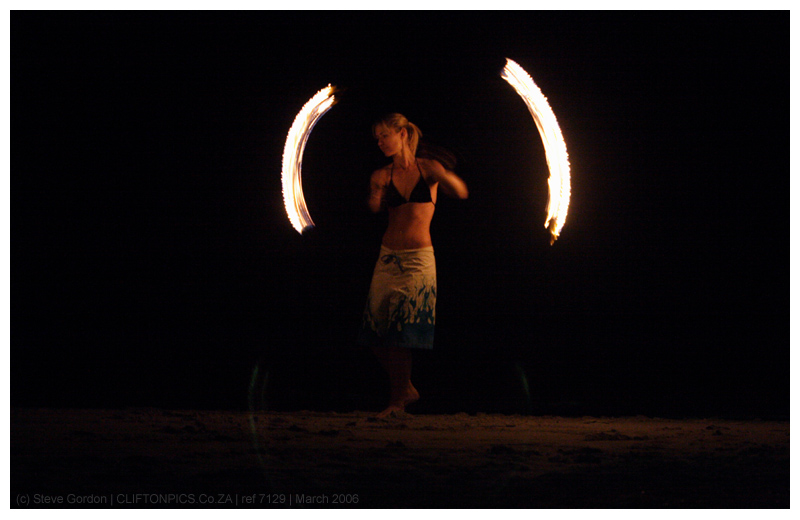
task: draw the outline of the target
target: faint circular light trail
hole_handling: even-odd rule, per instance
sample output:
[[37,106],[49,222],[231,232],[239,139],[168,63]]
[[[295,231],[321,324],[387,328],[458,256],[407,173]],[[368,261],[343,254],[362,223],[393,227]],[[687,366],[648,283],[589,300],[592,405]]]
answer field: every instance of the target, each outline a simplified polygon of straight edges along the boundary
[[306,230],[314,227],[303,194],[301,176],[304,149],[309,136],[315,124],[336,102],[334,95],[335,87],[329,85],[316,93],[302,108],[297,115],[288,133],[283,154],[282,175],[283,194],[286,210],[292,226],[301,234]]
[[536,124],[544,145],[547,163],[550,171],[549,183],[549,196],[545,226],[551,233],[551,246],[558,237],[565,222],[570,198],[570,171],[567,150],[561,131],[555,116],[545,97],[529,75],[522,67],[509,58],[501,75],[517,92],[526,104]]

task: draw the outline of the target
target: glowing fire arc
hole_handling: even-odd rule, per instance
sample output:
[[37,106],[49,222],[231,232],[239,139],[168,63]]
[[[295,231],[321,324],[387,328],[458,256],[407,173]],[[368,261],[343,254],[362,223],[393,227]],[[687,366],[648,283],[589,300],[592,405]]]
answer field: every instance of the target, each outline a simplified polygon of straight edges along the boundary
[[293,227],[301,234],[305,231],[314,227],[303,194],[301,176],[303,155],[306,143],[313,128],[318,121],[336,102],[334,95],[335,87],[329,85],[316,93],[302,108],[298,113],[288,133],[284,149],[282,169],[282,181],[284,202],[289,219]]
[[547,100],[530,76],[522,67],[509,58],[501,75],[517,92],[528,108],[536,124],[544,146],[546,158],[550,174],[548,182],[549,188],[549,196],[545,226],[551,233],[551,246],[558,237],[565,223],[570,199],[570,170],[566,145],[556,118]]

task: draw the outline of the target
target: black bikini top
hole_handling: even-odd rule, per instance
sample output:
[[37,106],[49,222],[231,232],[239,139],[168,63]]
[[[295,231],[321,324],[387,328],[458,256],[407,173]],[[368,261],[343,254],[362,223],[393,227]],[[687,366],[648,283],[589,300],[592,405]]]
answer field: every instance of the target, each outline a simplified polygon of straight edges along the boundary
[[419,180],[411,192],[408,200],[406,200],[396,187],[393,181],[393,163],[390,175],[390,180],[385,197],[386,203],[388,207],[394,208],[407,203],[425,203],[429,202],[433,203],[431,196],[430,189],[424,180],[417,161],[417,167],[420,173]]

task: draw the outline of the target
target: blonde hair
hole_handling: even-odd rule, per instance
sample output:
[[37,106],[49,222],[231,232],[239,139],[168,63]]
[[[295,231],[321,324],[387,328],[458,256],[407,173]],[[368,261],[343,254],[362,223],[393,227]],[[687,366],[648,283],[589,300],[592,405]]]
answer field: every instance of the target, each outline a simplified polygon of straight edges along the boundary
[[422,134],[421,130],[413,123],[411,123],[404,115],[397,113],[392,113],[383,117],[373,124],[373,136],[380,125],[391,128],[398,132],[404,128],[407,132],[407,143],[412,154],[416,155],[417,148]]

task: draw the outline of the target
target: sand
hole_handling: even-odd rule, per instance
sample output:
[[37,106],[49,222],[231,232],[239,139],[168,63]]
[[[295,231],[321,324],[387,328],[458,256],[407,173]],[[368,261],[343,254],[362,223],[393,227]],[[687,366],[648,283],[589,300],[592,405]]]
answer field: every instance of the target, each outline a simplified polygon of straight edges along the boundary
[[146,409],[99,410],[47,409],[11,409],[11,507],[94,507],[111,508],[183,507],[468,508],[785,508],[789,506],[789,421],[690,419],[528,416],[491,414],[411,415],[376,419],[373,411],[352,413],[207,411]]

